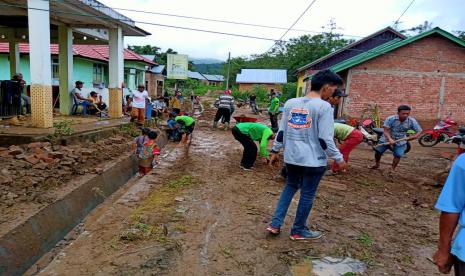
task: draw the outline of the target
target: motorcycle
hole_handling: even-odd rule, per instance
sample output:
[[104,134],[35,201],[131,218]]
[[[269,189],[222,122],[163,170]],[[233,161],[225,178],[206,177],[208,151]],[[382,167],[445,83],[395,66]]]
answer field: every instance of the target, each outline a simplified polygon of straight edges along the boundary
[[445,141],[454,136],[455,136],[455,132],[451,131],[449,128],[458,125],[455,121],[448,116],[445,121],[441,121],[436,124],[433,129],[425,130],[423,134],[418,138],[418,142],[425,147],[430,147],[434,146],[440,142]]
[[458,146],[457,153],[460,154],[465,152],[465,127],[461,127],[455,135],[446,139],[444,142],[447,143],[452,143],[457,145]]

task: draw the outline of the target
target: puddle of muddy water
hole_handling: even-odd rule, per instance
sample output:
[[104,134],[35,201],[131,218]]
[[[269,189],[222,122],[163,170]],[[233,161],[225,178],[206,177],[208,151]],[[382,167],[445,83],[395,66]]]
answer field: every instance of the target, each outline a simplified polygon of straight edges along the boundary
[[366,263],[350,258],[336,258],[327,256],[321,259],[312,261],[313,271],[312,271],[314,275],[323,276],[337,276],[350,274],[352,273],[357,274],[361,274],[365,271],[366,267]]

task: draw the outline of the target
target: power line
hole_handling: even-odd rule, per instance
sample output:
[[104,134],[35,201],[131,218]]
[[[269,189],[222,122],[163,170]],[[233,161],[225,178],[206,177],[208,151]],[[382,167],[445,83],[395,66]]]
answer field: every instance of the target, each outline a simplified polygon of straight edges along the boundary
[[[223,23],[237,25],[256,27],[263,28],[282,30],[287,30],[287,28],[283,27],[268,25],[250,23],[237,21],[233,21],[217,19],[212,18],[198,17],[184,15],[180,15],[168,13],[164,13],[131,9],[115,7],[107,7],[115,10],[119,10],[133,12],[143,13],[148,14],[152,14],[164,16],[196,20],[212,22]],[[302,29],[291,29],[291,31],[295,31],[309,33],[320,33],[319,31],[315,31]],[[104,6],[99,6],[102,7]]]
[[[127,22],[132,22],[141,24],[157,26],[162,27],[179,29],[193,31],[216,34],[232,36],[254,39],[270,41],[276,41],[272,38],[261,37],[249,35],[223,32],[210,30],[201,29],[179,26],[171,25],[140,21],[136,21],[124,19],[119,19],[120,21]],[[64,11],[52,10],[36,8],[30,8],[23,6],[19,5],[7,4],[0,4],[0,7],[16,7],[20,8],[52,12],[73,15],[91,17],[97,18],[108,19],[108,17],[102,16],[98,16],[90,14],[78,13],[68,12]]]
[[394,23],[394,26],[397,26],[398,23],[401,18],[406,12],[414,2],[416,0],[412,0],[410,3],[402,13],[399,17]]
[[302,13],[294,22],[284,33],[280,38],[279,40],[275,41],[275,43],[265,52],[269,52],[278,42],[281,42],[284,37],[297,23],[305,14],[312,6],[316,1],[317,0],[313,0]]

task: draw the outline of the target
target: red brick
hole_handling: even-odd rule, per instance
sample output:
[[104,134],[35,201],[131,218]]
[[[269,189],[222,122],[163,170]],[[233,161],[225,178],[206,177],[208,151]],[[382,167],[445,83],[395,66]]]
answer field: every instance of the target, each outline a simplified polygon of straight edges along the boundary
[[40,148],[42,147],[42,143],[40,142],[33,142],[35,143],[31,143],[27,145],[27,148],[31,149],[36,148]]
[[21,148],[17,146],[13,145],[9,147],[9,154],[13,156],[15,156],[23,153],[24,152],[22,148]]
[[35,164],[39,163],[40,162],[39,159],[36,158],[32,155],[28,155],[30,156],[26,156],[25,160],[30,163],[34,165]]

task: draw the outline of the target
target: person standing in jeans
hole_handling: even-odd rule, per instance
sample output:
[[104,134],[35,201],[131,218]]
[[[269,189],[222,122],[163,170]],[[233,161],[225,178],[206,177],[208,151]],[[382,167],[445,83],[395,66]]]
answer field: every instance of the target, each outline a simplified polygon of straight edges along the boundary
[[216,129],[217,127],[218,122],[222,117],[223,119],[224,125],[224,129],[227,130],[229,129],[229,124],[231,115],[234,110],[234,97],[231,96],[231,90],[227,89],[229,90],[225,90],[224,95],[222,95],[216,100],[215,105],[218,109],[215,116],[213,124],[213,128]]
[[244,147],[243,154],[240,167],[244,170],[249,171],[253,169],[253,166],[257,157],[257,147],[254,141],[258,141],[260,144],[260,155],[263,162],[267,165],[269,156],[267,148],[268,141],[274,139],[275,136],[271,130],[271,129],[266,126],[259,123],[240,123],[232,128],[232,133],[235,139],[241,143]]
[[271,102],[268,110],[270,118],[272,132],[273,131],[275,134],[278,130],[278,123],[279,103],[279,98],[277,98],[275,93],[273,92],[271,95]]
[[295,193],[300,189],[300,197],[293,226],[290,235],[291,240],[319,239],[323,234],[318,231],[311,231],[307,226],[307,220],[310,213],[319,183],[326,169],[327,155],[336,162],[341,170],[347,169],[347,165],[333,140],[334,132],[334,125],[333,110],[330,104],[322,99],[331,95],[343,83],[341,77],[329,70],[323,70],[314,75],[311,81],[311,89],[304,97],[296,98],[287,101],[284,107],[284,112],[277,137],[273,146],[271,157],[271,165],[278,160],[278,153],[281,147],[284,147],[284,161],[286,165],[287,173],[286,184],[278,202],[271,223],[266,230],[272,234],[279,234],[290,204]]
[[[439,233],[438,248],[433,257],[435,263],[441,273],[448,274],[453,266],[455,275],[465,275],[465,221],[465,155],[463,154],[457,158],[452,166],[450,173],[443,188],[435,206],[441,213],[439,220]],[[456,232],[455,237],[453,232]]]

